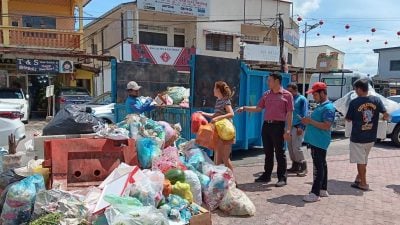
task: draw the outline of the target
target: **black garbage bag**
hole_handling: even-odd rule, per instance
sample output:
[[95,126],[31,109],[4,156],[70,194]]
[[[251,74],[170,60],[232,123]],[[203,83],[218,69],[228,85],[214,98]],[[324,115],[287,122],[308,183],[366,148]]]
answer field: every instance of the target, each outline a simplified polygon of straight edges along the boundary
[[52,120],[44,127],[43,131],[43,135],[56,135],[79,134],[83,134],[94,133],[93,127],[99,124],[100,120],[95,117],[90,113],[86,112],[86,111],[83,107],[75,105],[67,105],[64,109],[60,110]]

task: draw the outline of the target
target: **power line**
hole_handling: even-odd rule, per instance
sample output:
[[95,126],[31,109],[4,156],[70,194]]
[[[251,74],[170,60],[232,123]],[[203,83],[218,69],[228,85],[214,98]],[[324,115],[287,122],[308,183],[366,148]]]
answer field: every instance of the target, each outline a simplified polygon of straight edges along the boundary
[[[225,19],[203,20],[198,20],[200,19],[192,20],[186,20],[182,19],[178,20],[171,20],[149,19],[138,19],[132,18],[134,19],[122,19],[122,21],[139,21],[167,23],[171,22],[190,23],[212,23],[219,22],[217,23],[224,22],[240,22],[244,20],[242,19]],[[50,17],[62,19],[72,19],[93,20],[104,20],[121,21],[121,18],[98,17],[84,17],[70,16],[50,15],[46,15],[46,17]],[[12,13],[14,14],[0,14],[2,18],[3,17],[23,16],[26,16],[23,14],[16,14]],[[260,21],[260,18],[254,18],[252,19],[246,19],[246,21]],[[261,18],[264,21],[273,20],[276,18]]]

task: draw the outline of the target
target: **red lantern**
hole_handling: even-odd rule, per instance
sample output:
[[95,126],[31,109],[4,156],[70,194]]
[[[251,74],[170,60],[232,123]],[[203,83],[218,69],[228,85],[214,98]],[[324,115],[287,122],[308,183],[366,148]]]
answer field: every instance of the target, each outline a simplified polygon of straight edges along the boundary
[[332,38],[335,39],[335,35],[333,35]]
[[368,39],[365,41],[368,43],[371,41]]
[[303,35],[305,32],[303,29],[302,31]]
[[376,33],[376,29],[374,28],[371,29],[372,35],[374,34],[375,31]]
[[352,38],[350,37],[347,39],[350,41],[352,41]]
[[400,31],[397,32],[398,37],[400,37]]
[[350,27],[350,25],[348,24],[347,25],[346,23],[345,28],[347,31]]
[[386,41],[384,42],[385,46],[388,44],[388,41]]
[[322,26],[324,23],[323,19],[322,21],[321,19],[319,22],[319,26],[320,24]]
[[317,36],[320,36],[320,33],[317,33]]
[[302,18],[299,16],[298,15],[297,21],[300,22],[302,21]]

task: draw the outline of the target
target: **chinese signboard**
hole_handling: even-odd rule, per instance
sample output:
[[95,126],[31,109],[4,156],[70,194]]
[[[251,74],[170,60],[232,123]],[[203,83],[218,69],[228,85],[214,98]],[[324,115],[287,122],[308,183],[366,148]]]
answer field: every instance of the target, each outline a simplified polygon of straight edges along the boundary
[[189,68],[189,63],[190,57],[196,53],[196,48],[185,48],[171,47],[159,46],[136,44],[132,44],[132,60],[138,62],[165,65],[172,65],[178,67],[182,67],[180,70],[186,66],[188,71]]
[[59,73],[59,61],[57,60],[48,60],[28,59],[17,59],[17,70],[22,71],[34,73]]
[[182,15],[192,16],[199,17],[209,17],[209,0],[138,0],[137,3],[139,9],[142,9],[152,11]]

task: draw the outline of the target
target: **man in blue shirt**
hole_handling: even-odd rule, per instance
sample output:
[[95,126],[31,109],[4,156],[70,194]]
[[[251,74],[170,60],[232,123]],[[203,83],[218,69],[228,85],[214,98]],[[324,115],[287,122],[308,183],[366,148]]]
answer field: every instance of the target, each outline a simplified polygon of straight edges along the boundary
[[304,136],[305,125],[301,123],[301,119],[307,116],[308,108],[308,102],[306,98],[298,92],[298,88],[296,83],[292,83],[287,86],[287,89],[293,96],[294,103],[293,122],[291,133],[291,140],[288,141],[288,147],[290,158],[292,162],[292,167],[286,171],[295,173],[299,176],[306,176],[307,172],[307,163],[305,159],[304,153],[302,149],[302,144]]
[[140,96],[139,94],[141,87],[135,81],[131,81],[127,84],[127,88],[128,96],[125,102],[126,112],[128,114],[140,114],[145,112],[150,111],[156,107],[152,104],[153,100],[150,98],[143,102],[140,100]]
[[306,125],[304,141],[310,145],[314,168],[313,172],[314,174],[314,178],[311,192],[303,198],[304,201],[309,202],[316,202],[320,200],[320,197],[328,197],[329,195],[327,191],[327,174],[328,174],[326,158],[327,150],[331,141],[331,126],[334,121],[335,115],[335,109],[333,104],[328,100],[327,91],[327,85],[322,82],[316,82],[307,93],[312,94],[315,101],[319,104],[312,113],[310,117],[305,117],[300,121]]

